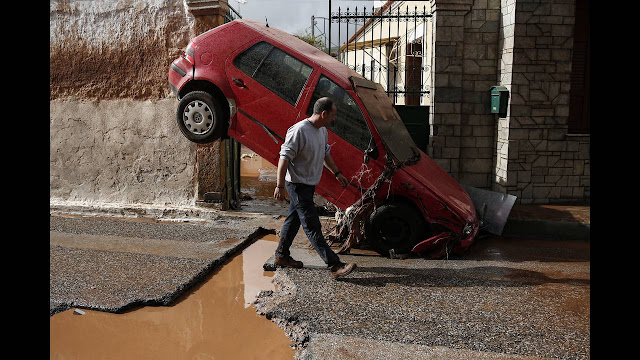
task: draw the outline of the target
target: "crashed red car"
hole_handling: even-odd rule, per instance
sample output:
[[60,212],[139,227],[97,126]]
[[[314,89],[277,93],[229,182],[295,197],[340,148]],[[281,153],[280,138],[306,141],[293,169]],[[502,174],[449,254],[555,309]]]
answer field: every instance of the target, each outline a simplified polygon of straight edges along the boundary
[[192,142],[207,143],[229,135],[275,165],[278,163],[280,147],[290,126],[310,116],[316,99],[325,96],[331,97],[338,107],[337,122],[328,128],[332,157],[352,184],[345,190],[326,167],[315,191],[344,211],[354,204],[382,173],[387,157],[396,163],[410,161],[378,189],[376,196],[376,208],[367,219],[365,226],[367,242],[380,254],[418,252],[440,252],[446,242],[454,243],[454,251],[459,252],[470,245],[479,231],[479,222],[474,205],[466,191],[447,173],[416,146],[381,85],[369,81],[330,56],[288,33],[249,20],[236,20],[196,36],[188,45],[183,55],[170,64],[169,83],[178,99],[177,122],[183,134]]

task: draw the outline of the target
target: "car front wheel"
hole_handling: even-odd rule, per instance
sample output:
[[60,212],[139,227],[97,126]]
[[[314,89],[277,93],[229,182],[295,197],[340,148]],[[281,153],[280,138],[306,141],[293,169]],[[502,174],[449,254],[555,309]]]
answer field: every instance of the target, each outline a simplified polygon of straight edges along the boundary
[[178,126],[187,139],[196,143],[210,143],[220,138],[223,125],[223,113],[222,108],[218,101],[208,93],[203,91],[193,91],[186,94],[180,101],[176,114]]
[[422,240],[425,235],[425,226],[423,218],[414,209],[403,203],[400,202],[383,205],[377,208],[370,216],[366,225],[366,235],[368,243],[372,246],[375,251],[384,256],[389,256],[389,251],[393,248],[395,253],[402,254],[409,253],[413,247]]

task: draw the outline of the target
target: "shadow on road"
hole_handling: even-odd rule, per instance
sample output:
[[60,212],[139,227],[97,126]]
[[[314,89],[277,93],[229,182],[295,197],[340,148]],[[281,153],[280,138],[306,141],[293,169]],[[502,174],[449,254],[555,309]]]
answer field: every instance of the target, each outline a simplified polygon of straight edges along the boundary
[[365,276],[347,278],[340,280],[357,285],[371,287],[383,287],[389,284],[397,284],[401,286],[420,287],[518,287],[537,286],[549,283],[557,283],[578,286],[590,286],[590,279],[553,278],[539,272],[527,270],[493,266],[485,266],[460,269],[414,269],[379,267],[358,268],[357,272]]

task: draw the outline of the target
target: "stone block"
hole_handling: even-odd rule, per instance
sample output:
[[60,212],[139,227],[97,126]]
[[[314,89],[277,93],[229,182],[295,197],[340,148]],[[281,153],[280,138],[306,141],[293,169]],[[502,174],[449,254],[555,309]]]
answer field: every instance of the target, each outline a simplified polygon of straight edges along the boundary
[[464,26],[464,17],[462,16],[442,16],[442,13],[438,13],[438,16],[436,20],[438,26],[462,27]]
[[540,36],[535,38],[536,44],[538,46],[540,46],[549,45],[553,43],[553,38],[550,36]]
[[473,21],[478,20],[486,20],[486,10],[482,9],[476,9],[474,8],[471,12],[471,18]]
[[565,49],[551,49],[551,60],[554,61],[571,61],[571,50]]
[[573,190],[573,197],[576,198],[583,198],[584,196],[584,187],[574,187]]
[[585,165],[584,160],[575,160],[573,166],[573,175],[584,175],[584,173]]
[[479,147],[492,147],[494,143],[493,138],[494,137],[488,136],[479,136],[475,138],[476,140],[476,146]]
[[545,24],[554,24],[558,25],[563,23],[563,18],[564,17],[560,16],[548,15],[550,16],[540,16],[537,22]]
[[534,186],[533,189],[533,194],[532,194],[534,199],[547,199],[551,190],[551,187]]
[[458,147],[443,147],[442,150],[442,158],[447,159],[456,159],[460,158],[460,148]]
[[437,158],[433,158],[437,165],[447,172],[450,172],[450,160],[448,159]]
[[441,88],[443,87],[434,89],[434,102],[438,103],[439,102],[460,103],[462,100],[462,88]]
[[531,116],[531,110],[532,110],[531,106],[525,105],[513,105],[513,103],[510,107],[510,114],[512,117],[521,116]]
[[[542,140],[537,144],[535,146],[535,151],[538,152],[543,152],[548,150],[548,141],[546,140]],[[531,138],[530,141],[533,141]]]
[[532,116],[554,116],[554,108],[533,108],[532,111]]
[[532,165],[534,169],[537,167],[542,167],[546,168],[547,166],[547,156],[538,156],[532,163]]
[[551,7],[551,14],[559,16],[573,17],[575,14],[575,6],[572,6],[572,4],[552,4]]
[[448,147],[460,147],[461,143],[461,138],[459,137],[453,136],[449,136],[445,138],[445,146]]
[[491,21],[499,21],[500,19],[500,10],[487,10],[486,13],[486,20]]
[[441,124],[448,125],[460,125],[461,123],[461,115],[459,114],[442,114],[441,120]]
[[576,187],[580,185],[580,177],[578,176],[570,176],[568,179],[568,185],[572,187]]
[[550,168],[553,167],[559,167],[563,166],[564,162],[563,160],[562,162],[559,155],[554,155],[552,156],[548,156],[548,165]]
[[493,135],[494,130],[494,126],[474,126],[473,129],[473,136],[476,137],[492,137]]
[[563,23],[561,23],[557,25],[556,24],[552,25],[552,28],[551,35],[555,37],[569,37],[573,36],[573,25],[560,25]]
[[578,158],[581,159],[589,159],[590,157],[590,144],[580,144],[579,147]]
[[471,148],[475,148],[476,146],[476,138],[474,137],[462,137],[460,146],[462,147]]
[[528,137],[529,139],[542,140],[543,138],[543,130],[541,129],[530,129],[529,132]]
[[490,181],[489,174],[465,173],[460,173],[459,183],[469,186],[480,188],[489,188],[491,184],[490,185]]
[[490,172],[492,167],[492,159],[461,159],[460,162],[461,168],[461,172],[480,173],[486,174]]
[[549,141],[548,144],[548,150],[551,151],[556,151],[561,152],[566,150],[566,141]]
[[509,139],[512,140],[524,140],[528,139],[528,129],[515,129],[511,128],[509,132]]

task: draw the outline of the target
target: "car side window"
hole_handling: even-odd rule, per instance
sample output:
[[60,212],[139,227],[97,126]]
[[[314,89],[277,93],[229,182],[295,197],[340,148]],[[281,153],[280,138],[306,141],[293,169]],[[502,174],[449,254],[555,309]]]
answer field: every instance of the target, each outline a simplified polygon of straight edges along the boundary
[[326,127],[331,131],[356,147],[364,151],[368,148],[372,136],[368,125],[365,120],[360,108],[352,97],[345,90],[323,75],[322,75],[319,80],[307,110],[307,115],[311,116],[313,112],[313,106],[318,99],[324,97],[328,97],[333,100],[337,108],[336,120],[333,125]]
[[234,59],[234,64],[242,71],[253,78],[258,82],[291,104],[295,106],[304,86],[314,69],[281,50],[265,42],[261,42],[246,50]]
[[253,77],[255,72],[262,61],[266,56],[269,52],[273,46],[265,42],[259,42],[237,56],[234,60],[234,65],[243,72],[249,76]]

